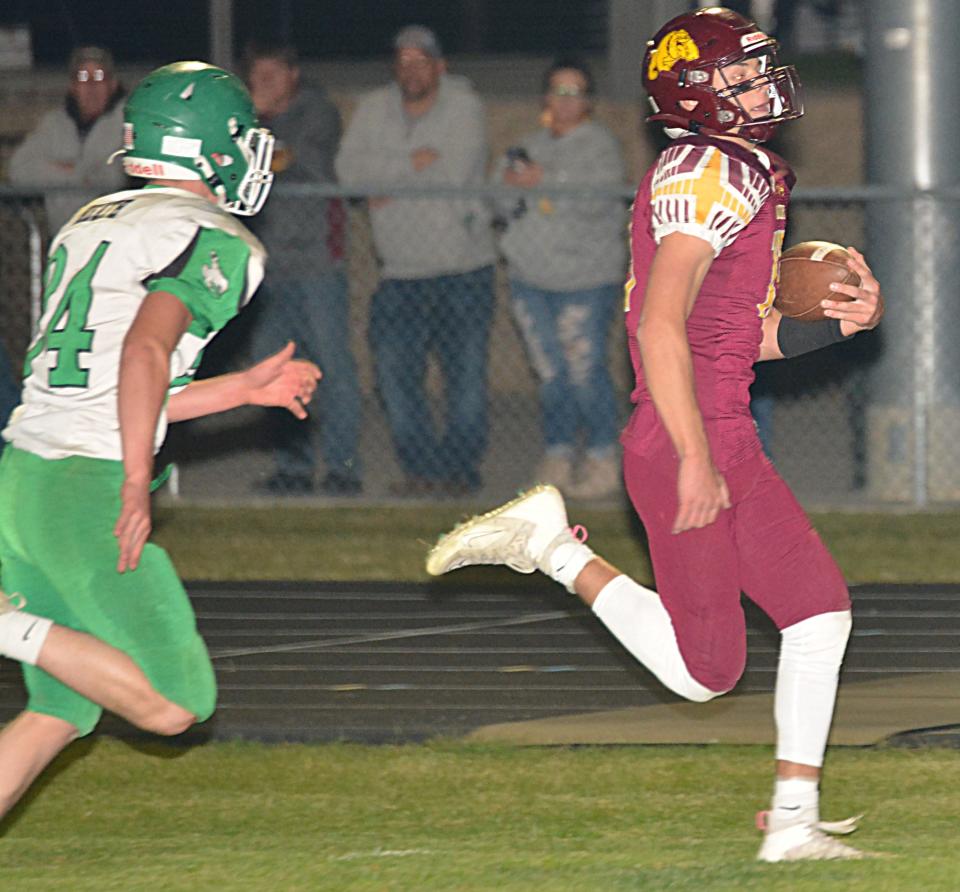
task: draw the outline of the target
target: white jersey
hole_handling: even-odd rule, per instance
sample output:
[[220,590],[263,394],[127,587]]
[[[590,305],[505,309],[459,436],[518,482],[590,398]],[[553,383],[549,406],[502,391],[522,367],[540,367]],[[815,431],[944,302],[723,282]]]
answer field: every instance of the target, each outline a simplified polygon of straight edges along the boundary
[[[15,446],[49,459],[79,456],[116,460],[122,459],[117,397],[122,343],[148,293],[163,290],[181,299],[194,318],[171,356],[171,394],[191,382],[207,343],[249,301],[263,277],[265,251],[260,243],[238,220],[209,201],[184,190],[170,187],[150,187],[106,195],[82,207],[57,235],[50,248],[45,274],[42,317],[27,355],[22,404],[14,412],[2,436]],[[162,445],[168,423],[163,411],[156,431],[155,449]]]

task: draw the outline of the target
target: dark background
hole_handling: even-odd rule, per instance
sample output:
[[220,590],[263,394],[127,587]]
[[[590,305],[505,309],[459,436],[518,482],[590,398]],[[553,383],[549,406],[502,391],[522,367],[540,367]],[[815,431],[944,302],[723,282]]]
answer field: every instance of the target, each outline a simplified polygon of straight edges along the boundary
[[[601,51],[606,47],[607,0],[441,0],[234,0],[234,29],[239,49],[250,36],[288,40],[296,45],[304,58],[373,57],[389,55],[391,36],[402,26],[413,23],[425,24],[436,30],[446,53],[549,53],[559,51]],[[36,64],[55,64],[65,60],[73,46],[92,43],[111,47],[119,61],[158,64],[187,57],[204,58],[209,54],[209,12],[207,0],[25,0],[1,0],[0,26],[30,25]]]

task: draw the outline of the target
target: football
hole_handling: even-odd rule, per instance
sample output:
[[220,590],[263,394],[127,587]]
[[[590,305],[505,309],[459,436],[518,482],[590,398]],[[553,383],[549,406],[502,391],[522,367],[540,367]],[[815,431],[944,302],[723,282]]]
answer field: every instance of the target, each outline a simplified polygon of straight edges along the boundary
[[851,285],[860,285],[860,277],[846,266],[850,253],[840,245],[822,241],[806,241],[793,246],[782,253],[779,266],[779,278],[774,306],[784,315],[801,321],[816,321],[826,318],[820,303],[822,299],[841,300],[852,300],[848,295],[830,290],[830,284],[836,282]]

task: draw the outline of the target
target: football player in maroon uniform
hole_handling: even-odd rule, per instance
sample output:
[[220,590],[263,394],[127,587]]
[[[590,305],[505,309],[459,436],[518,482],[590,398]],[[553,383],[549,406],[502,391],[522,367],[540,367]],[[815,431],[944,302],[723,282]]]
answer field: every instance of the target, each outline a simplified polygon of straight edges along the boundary
[[834,343],[876,326],[884,310],[879,285],[860,253],[850,249],[861,286],[835,286],[852,301],[825,301],[827,320],[805,324],[782,316],[772,307],[793,173],[784,161],[760,146],[780,123],[803,114],[795,69],[778,64],[775,41],[734,11],[713,7],[673,18],[649,41],[642,72],[653,110],[650,120],[663,122],[672,141],[648,171],[637,192],[631,229],[631,271],[626,291],[626,321],[635,376],[634,411],[623,435],[625,480],[631,500],[646,529],[658,590],[646,589],[598,557],[569,530],[562,496],[554,487],[539,486],[495,511],[464,523],[439,541],[428,557],[427,570],[435,575],[469,564],[500,563],[526,573],[539,569],[581,597],[622,644],[671,690],[693,701],[707,701],[734,688],[745,664],[745,623],[740,601],[742,591],[772,618],[782,635],[775,698],[777,741],[775,786],[771,811],[762,813],[765,835],[758,857],[763,861],[857,858],[863,854],[833,837],[855,829],[855,820],[826,825],[819,818],[819,778],[834,707],[839,672],[851,626],[850,601],[842,575],[794,497],[764,454],[748,407],[754,362],[789,357]]

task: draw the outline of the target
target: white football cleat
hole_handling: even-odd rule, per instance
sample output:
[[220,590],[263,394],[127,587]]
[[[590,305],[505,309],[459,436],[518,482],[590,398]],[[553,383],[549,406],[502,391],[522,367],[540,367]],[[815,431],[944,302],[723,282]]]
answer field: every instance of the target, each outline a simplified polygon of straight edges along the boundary
[[872,853],[862,851],[840,842],[832,835],[847,835],[854,832],[862,815],[838,822],[814,822],[801,820],[788,823],[780,823],[769,812],[760,812],[757,816],[758,827],[765,830],[765,837],[757,857],[761,861],[772,863],[809,860],[857,860],[872,857]]
[[430,575],[440,575],[459,568],[474,565],[505,565],[518,572],[531,573],[546,566],[545,561],[558,543],[575,538],[568,526],[566,511],[562,495],[554,486],[542,484],[527,490],[511,501],[485,514],[476,516],[462,523],[440,539],[427,555],[426,568]]

